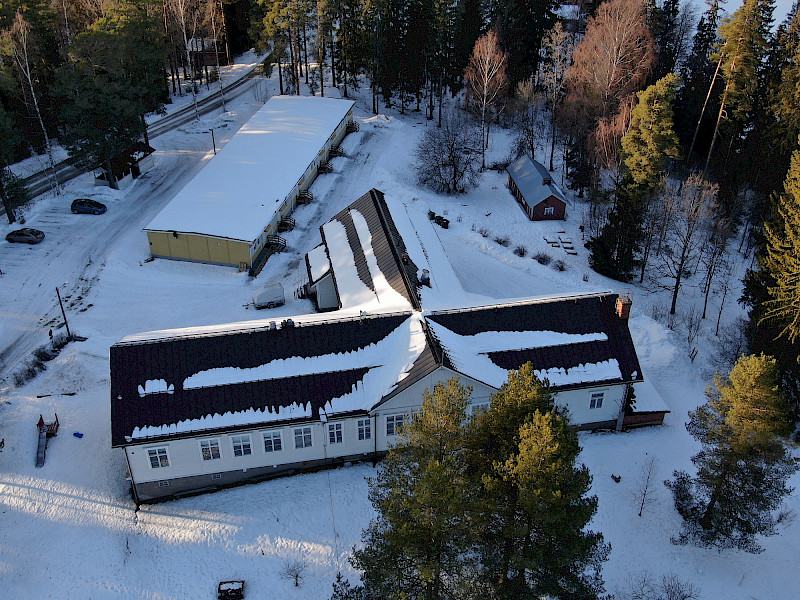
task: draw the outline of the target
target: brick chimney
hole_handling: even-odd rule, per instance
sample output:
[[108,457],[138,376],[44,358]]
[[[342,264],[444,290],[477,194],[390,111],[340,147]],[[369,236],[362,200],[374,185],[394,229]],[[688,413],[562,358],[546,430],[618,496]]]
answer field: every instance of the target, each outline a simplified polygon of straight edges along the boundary
[[627,321],[629,318],[632,302],[631,298],[628,296],[619,296],[616,301],[616,313],[618,317],[622,320]]

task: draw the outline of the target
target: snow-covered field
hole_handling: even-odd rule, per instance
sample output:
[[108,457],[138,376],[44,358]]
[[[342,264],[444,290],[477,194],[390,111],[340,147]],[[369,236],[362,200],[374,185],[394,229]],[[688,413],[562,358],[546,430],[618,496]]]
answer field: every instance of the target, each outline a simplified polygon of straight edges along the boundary
[[[85,253],[46,254],[48,245],[80,244],[97,234],[97,220],[130,211],[129,225],[113,235],[82,286],[70,292],[67,307],[71,329],[89,340],[70,344],[37,377],[17,389],[10,376],[19,364],[0,364],[0,437],[6,441],[0,453],[0,598],[186,599],[215,597],[217,581],[245,578],[248,598],[327,599],[337,570],[354,579],[346,557],[373,515],[364,478],[375,473],[369,464],[281,479],[135,509],[128,492],[122,452],[110,448],[108,348],[123,336],[145,331],[262,318],[266,315],[245,307],[257,286],[278,280],[290,291],[305,279],[303,255],[319,242],[319,226],[372,187],[450,218],[450,229],[435,229],[458,279],[452,293],[504,298],[604,290],[629,292],[634,299],[631,328],[646,378],[653,383],[671,409],[664,426],[620,434],[581,434],[582,460],[590,467],[600,503],[593,525],[614,548],[603,572],[610,592],[623,587],[628,576],[646,570],[657,576],[672,572],[699,587],[702,599],[790,599],[800,585],[800,524],[790,521],[778,536],[763,540],[765,551],[759,555],[674,546],[670,541],[681,523],[662,481],[676,469],[688,469],[697,445],[684,429],[687,411],[704,401],[715,323],[704,324],[695,344],[701,351],[693,363],[681,327],[673,331],[648,316],[668,298],[600,277],[589,269],[580,231],[582,203],[574,199],[566,223],[529,223],[507,190],[504,176],[489,170],[471,193],[452,197],[438,196],[416,184],[411,151],[428,124],[420,114],[371,116],[366,95],[355,106],[362,130],[344,139],[346,157],[333,159],[334,174],[319,176],[312,189],[318,201],[296,210],[297,228],[286,235],[288,251],[272,257],[256,281],[229,268],[160,260],[146,262],[149,247],[141,228],[181,187],[164,183],[179,165],[187,164],[177,181],[182,185],[211,156],[210,139],[200,133],[227,121],[218,146],[259,106],[254,95],[244,95],[222,116],[156,139],[156,172],[121,193],[91,188],[84,177],[71,183],[64,198],[41,197],[27,212],[27,224],[48,231],[48,239],[34,248],[0,242],[0,335],[45,341],[49,325],[41,322],[46,307],[37,299],[64,282],[64,272],[84,272]],[[656,456],[656,500],[639,518],[632,493],[644,462]],[[60,434],[50,442],[45,467],[34,469],[39,414],[49,421],[56,412],[61,424]],[[78,220],[62,208],[73,197],[87,195],[109,203],[109,214]],[[299,560],[308,563],[301,588],[278,576],[285,563]],[[311,302],[288,297],[286,305],[268,313],[274,318],[312,312]],[[506,157],[510,133],[497,130],[493,135],[492,160]],[[577,257],[544,243],[560,233],[576,241]],[[730,299],[722,318],[727,322],[742,314]],[[697,292],[688,287],[679,307],[684,311]],[[530,257],[541,251],[554,261],[546,267]],[[786,503],[800,513],[797,493]],[[508,248],[492,241],[501,235],[510,239]],[[526,246],[525,258],[512,253],[519,244]],[[131,198],[147,197],[146,203],[131,205]],[[564,272],[552,268],[556,260],[564,261]],[[710,312],[715,316],[719,300],[713,298]],[[266,85],[275,94],[275,80]],[[12,228],[2,224],[1,236]]]

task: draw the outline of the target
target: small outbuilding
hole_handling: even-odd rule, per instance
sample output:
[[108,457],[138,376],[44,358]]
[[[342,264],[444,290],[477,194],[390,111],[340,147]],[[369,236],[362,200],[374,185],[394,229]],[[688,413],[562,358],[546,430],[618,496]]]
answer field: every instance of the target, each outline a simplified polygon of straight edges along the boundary
[[508,177],[508,187],[530,220],[565,220],[568,201],[565,195],[558,185],[554,182],[551,174],[542,164],[528,156],[524,155],[507,167]]
[[136,178],[151,168],[155,162],[152,156],[155,150],[146,143],[139,141],[130,146],[126,151],[115,156],[104,164],[100,165],[94,170],[95,186],[108,186],[114,189],[124,189]]

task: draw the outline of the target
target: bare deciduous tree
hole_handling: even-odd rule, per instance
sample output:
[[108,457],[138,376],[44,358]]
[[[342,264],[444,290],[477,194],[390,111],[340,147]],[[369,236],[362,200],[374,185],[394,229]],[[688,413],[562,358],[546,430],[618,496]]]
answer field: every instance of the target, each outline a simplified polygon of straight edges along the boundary
[[186,63],[190,70],[192,84],[190,87],[193,99],[195,118],[198,122],[200,118],[197,99],[197,91],[194,82],[195,77],[194,66],[191,59],[190,42],[196,35],[200,20],[200,9],[198,0],[166,0],[168,8],[174,17],[183,38],[183,47]]
[[518,83],[516,91],[516,100],[514,104],[514,109],[517,114],[516,125],[518,132],[514,142],[514,155],[527,154],[536,159],[536,150],[539,145],[539,134],[542,129],[540,121],[541,108],[545,99],[544,94],[537,89],[532,79],[528,79]]
[[479,133],[469,120],[458,113],[450,112],[443,116],[441,127],[428,127],[415,152],[417,160],[418,175],[420,182],[442,192],[449,193],[464,192],[468,185],[474,185],[479,171],[478,165],[481,155],[482,140]]
[[701,175],[693,174],[685,181],[667,181],[664,200],[671,217],[666,233],[664,246],[656,264],[658,274],[668,281],[662,286],[672,290],[671,315],[675,315],[678,295],[684,278],[694,272],[699,257],[698,250],[705,237],[702,232],[717,209],[716,201],[718,186],[707,181]]
[[615,595],[621,600],[696,600],[700,598],[700,590],[690,582],[682,580],[674,573],[665,574],[658,580],[649,571],[643,571],[636,575],[629,575],[626,584],[626,588]]
[[43,119],[39,103],[37,91],[38,80],[34,68],[35,43],[30,34],[30,25],[25,19],[20,12],[16,12],[12,25],[2,33],[3,37],[10,41],[14,65],[18,71],[24,86],[25,98],[36,117],[40,126],[44,140],[49,163],[52,184],[52,188],[56,194],[61,194],[61,188],[57,177],[56,168],[49,135]]
[[596,16],[588,22],[585,36],[577,46],[573,55],[573,63],[567,73],[568,101],[580,108],[587,120],[592,122],[597,118],[608,117],[616,113],[620,101],[641,87],[652,68],[655,58],[654,43],[646,22],[646,9],[644,0],[607,0],[597,9]]
[[465,72],[469,102],[475,105],[480,115],[482,145],[481,149],[482,159],[481,169],[485,168],[485,150],[488,145],[488,123],[507,91],[509,83],[507,72],[507,55],[500,47],[498,37],[495,31],[490,31],[476,41],[469,63]]
[[303,577],[308,565],[305,558],[295,560],[286,562],[279,573],[279,577],[282,579],[294,582],[295,587],[300,587],[303,581]]
[[573,46],[573,35],[566,31],[561,22],[557,22],[551,29],[547,31],[542,41],[542,45],[547,59],[543,64],[541,75],[541,80],[546,92],[551,110],[551,146],[549,164],[549,170],[553,172],[554,166],[553,158],[555,149],[556,129],[556,113],[562,99],[566,85],[566,74],[571,61]]
[[653,504],[656,500],[653,487],[656,482],[656,473],[658,461],[656,457],[650,457],[641,467],[638,477],[631,492],[631,494],[638,508],[638,516],[641,517],[645,509]]

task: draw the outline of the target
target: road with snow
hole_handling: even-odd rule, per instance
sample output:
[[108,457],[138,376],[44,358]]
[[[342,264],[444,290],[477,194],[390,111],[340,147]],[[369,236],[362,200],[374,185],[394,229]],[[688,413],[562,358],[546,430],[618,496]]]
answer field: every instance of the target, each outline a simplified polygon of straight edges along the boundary
[[[82,175],[84,185],[79,192],[66,192],[52,202],[42,203],[28,218],[24,225],[44,230],[46,239],[38,245],[28,246],[0,241],[0,270],[25,274],[15,279],[14,285],[3,285],[0,291],[0,313],[3,323],[0,338],[0,380],[7,379],[11,371],[37,347],[48,340],[48,330],[60,327],[63,323],[54,287],[59,286],[68,316],[86,309],[85,298],[103,267],[108,254],[123,233],[130,230],[141,230],[161,209],[202,167],[213,155],[210,136],[162,132],[151,144],[156,148],[155,167],[136,180],[124,194],[102,188],[91,188],[91,174]],[[105,202],[110,208],[104,215],[73,215],[70,211],[71,200],[81,193]],[[217,147],[223,145],[261,104],[257,103],[240,103],[236,120],[229,121],[233,126],[215,129]],[[248,78],[238,89],[239,95],[248,91],[256,81]],[[178,120],[170,122],[185,124],[186,114],[181,112]],[[193,107],[188,120],[193,121]],[[142,243],[146,245],[146,238],[142,233]]]

